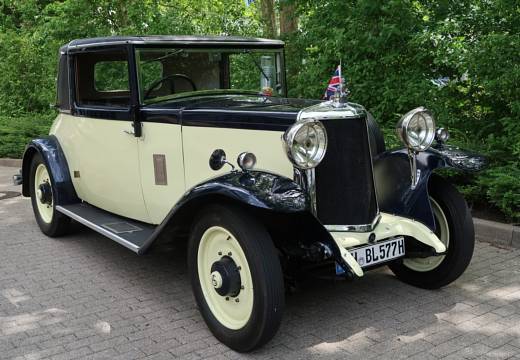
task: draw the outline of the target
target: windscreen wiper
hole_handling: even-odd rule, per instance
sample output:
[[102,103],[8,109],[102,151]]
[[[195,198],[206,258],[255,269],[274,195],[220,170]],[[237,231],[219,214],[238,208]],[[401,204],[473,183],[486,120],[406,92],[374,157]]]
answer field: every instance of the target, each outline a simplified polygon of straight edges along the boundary
[[170,52],[162,56],[148,60],[143,61],[140,63],[144,64],[169,58],[170,57],[178,54],[184,52],[184,50],[182,49],[177,49],[177,50]]
[[266,74],[260,65],[257,61],[254,56],[250,50],[248,50],[245,52],[251,56],[251,58],[256,66],[261,72],[262,74],[269,83],[270,81],[270,79]]

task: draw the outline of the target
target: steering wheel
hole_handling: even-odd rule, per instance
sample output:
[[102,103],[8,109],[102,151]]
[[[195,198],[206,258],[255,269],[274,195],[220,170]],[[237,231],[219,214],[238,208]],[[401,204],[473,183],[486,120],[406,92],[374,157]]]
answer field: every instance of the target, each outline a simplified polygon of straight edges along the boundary
[[171,87],[172,91],[172,94],[175,93],[175,87],[173,79],[176,78],[180,78],[185,80],[190,83],[193,89],[193,91],[197,91],[196,85],[195,84],[193,80],[187,76],[183,74],[172,74],[167,76],[166,76],[159,79],[153,82],[145,93],[144,96],[145,99],[150,97],[151,92],[159,87],[159,85],[166,81],[170,82]]

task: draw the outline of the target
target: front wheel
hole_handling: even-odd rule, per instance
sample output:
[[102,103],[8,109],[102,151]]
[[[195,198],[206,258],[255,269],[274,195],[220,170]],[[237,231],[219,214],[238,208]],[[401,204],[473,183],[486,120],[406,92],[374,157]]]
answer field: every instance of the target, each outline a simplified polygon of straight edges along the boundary
[[390,268],[398,278],[407,283],[419,287],[429,289],[436,289],[449,284],[461,276],[471,261],[474,248],[474,228],[471,214],[462,195],[450,183],[439,176],[434,175],[430,180],[429,187],[430,199],[436,225],[436,235],[447,247],[446,255],[423,258],[409,258],[390,264]]
[[216,338],[234,350],[242,352],[250,351],[263,345],[274,336],[280,326],[284,305],[284,286],[281,266],[276,249],[265,227],[255,219],[237,207],[213,205],[203,211],[191,232],[188,249],[188,262],[192,286],[197,304],[206,323]]

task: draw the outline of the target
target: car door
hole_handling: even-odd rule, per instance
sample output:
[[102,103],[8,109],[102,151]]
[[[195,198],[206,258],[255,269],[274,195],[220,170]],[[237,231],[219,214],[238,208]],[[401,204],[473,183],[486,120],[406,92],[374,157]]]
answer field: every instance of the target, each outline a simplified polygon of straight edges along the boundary
[[67,157],[72,159],[70,169],[76,191],[81,199],[97,207],[119,215],[149,223],[149,217],[144,203],[141,182],[138,147],[138,139],[133,133],[130,96],[128,54],[126,48],[116,50],[93,51],[78,54],[73,57],[75,96],[72,115],[62,114],[53,129],[63,147]]
[[[142,106],[139,117],[141,121],[142,136],[138,137],[138,144],[143,194],[147,209],[150,216],[150,222],[156,224],[160,223],[185,192],[184,168],[182,138],[179,110],[173,109],[166,110],[150,106]],[[136,60],[139,72],[138,76],[141,95],[141,101],[150,85],[165,75],[162,62],[154,59],[162,57],[160,51],[158,52],[153,49],[136,49]],[[157,91],[161,93],[161,87],[157,87]]]

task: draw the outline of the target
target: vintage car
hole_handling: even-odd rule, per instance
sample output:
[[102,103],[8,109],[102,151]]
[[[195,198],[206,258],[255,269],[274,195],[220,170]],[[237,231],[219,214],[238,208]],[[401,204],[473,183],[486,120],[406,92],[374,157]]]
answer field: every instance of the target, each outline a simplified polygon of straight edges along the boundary
[[60,48],[56,106],[59,111],[48,136],[31,140],[25,151],[21,173],[14,180],[31,199],[37,224],[46,236],[54,237],[66,234],[72,219],[141,255],[159,238],[187,244],[188,268],[195,300],[208,327],[221,342],[238,351],[251,351],[272,339],[281,322],[287,285],[311,275],[357,279],[376,266],[387,265],[403,282],[433,290],[455,281],[464,271],[472,258],[474,239],[472,219],[464,198],[449,182],[433,172],[443,167],[475,172],[485,165],[483,157],[446,145],[447,131],[436,127],[432,113],[421,106],[403,115],[396,127],[404,148],[386,151],[383,137],[373,117],[360,105],[346,101],[343,95],[327,101],[287,98],[284,62],[284,43],[278,40],[231,37],[154,36],[146,37],[111,37],[75,40]]

